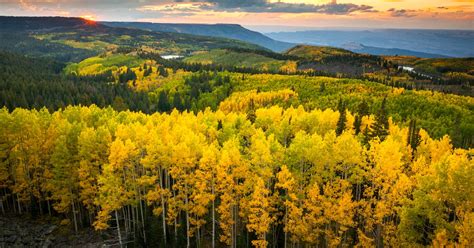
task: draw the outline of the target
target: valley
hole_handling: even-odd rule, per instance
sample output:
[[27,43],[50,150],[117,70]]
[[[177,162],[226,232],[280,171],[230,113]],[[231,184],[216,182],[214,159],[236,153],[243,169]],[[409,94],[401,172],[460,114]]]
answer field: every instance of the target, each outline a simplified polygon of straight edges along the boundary
[[278,41],[279,34],[265,35],[231,24],[185,24],[134,22],[102,22],[70,17],[3,17],[0,22],[0,223],[15,222],[13,226],[0,229],[0,246],[63,247],[273,247],[402,247],[451,246],[468,247],[472,242],[474,188],[474,61],[472,57],[453,58],[423,50],[425,57],[403,56],[384,50],[378,55],[335,47],[300,44]]

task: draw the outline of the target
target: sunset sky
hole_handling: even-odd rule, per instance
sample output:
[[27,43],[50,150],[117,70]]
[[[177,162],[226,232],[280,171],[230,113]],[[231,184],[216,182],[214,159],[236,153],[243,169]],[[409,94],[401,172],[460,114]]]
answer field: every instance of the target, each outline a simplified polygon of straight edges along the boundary
[[96,20],[125,21],[175,22],[184,23],[238,23],[244,25],[269,25],[273,26],[277,25],[307,27],[357,27],[380,28],[413,28],[474,29],[474,0],[331,0],[195,0],[105,0],[101,1],[87,0],[0,0],[0,15],[33,16],[82,16]]

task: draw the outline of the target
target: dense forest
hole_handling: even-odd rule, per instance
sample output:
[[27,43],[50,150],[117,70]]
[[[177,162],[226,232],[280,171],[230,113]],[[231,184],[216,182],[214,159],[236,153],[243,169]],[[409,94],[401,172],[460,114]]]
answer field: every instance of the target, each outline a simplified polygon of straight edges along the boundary
[[[5,109],[0,112],[1,158],[2,210],[19,213],[63,215],[75,229],[92,226],[97,230],[116,228],[117,244],[125,243],[205,247],[226,245],[234,247],[363,246],[421,246],[430,244],[467,246],[474,243],[472,203],[474,176],[471,150],[453,149],[448,136],[436,141],[413,123],[408,129],[392,124],[382,108],[376,117],[361,116],[362,127],[356,135],[352,113],[327,110],[306,111],[302,108],[250,108],[247,112],[230,111],[229,103],[225,112],[208,110],[195,114],[187,112],[149,115],[131,112],[116,112],[110,108],[86,107],[70,107],[50,114],[47,110],[33,111],[17,109],[11,113]],[[262,96],[257,102],[265,101],[269,96]],[[279,97],[284,101],[288,96],[282,93]]]
[[[58,234],[77,239],[92,231],[106,247],[427,247],[470,247],[474,242],[474,101],[472,90],[474,62],[471,58],[449,59],[422,59],[413,57],[365,55],[330,47],[297,46],[283,53],[276,53],[253,44],[227,39],[114,27],[77,18],[22,18],[0,17],[0,172],[0,209],[2,217],[26,219],[58,225]],[[0,227],[0,246],[29,245],[5,241]]]

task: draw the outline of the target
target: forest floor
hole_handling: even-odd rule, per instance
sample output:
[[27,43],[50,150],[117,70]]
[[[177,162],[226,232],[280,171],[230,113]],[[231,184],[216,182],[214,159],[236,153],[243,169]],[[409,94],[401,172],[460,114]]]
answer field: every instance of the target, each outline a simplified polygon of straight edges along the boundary
[[61,226],[58,221],[50,218],[48,219],[42,218],[38,219],[34,219],[22,217],[18,217],[14,215],[0,216],[0,247],[56,247],[101,247],[104,242],[104,234],[101,234],[90,229],[85,229],[77,234],[67,226]]

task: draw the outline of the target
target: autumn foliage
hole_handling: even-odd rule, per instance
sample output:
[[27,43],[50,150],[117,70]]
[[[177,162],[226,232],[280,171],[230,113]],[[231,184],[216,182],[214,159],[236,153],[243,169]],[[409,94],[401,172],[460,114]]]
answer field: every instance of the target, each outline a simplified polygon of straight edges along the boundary
[[[454,149],[448,136],[435,141],[423,130],[412,130],[394,125],[391,120],[384,140],[372,135],[370,121],[367,130],[355,135],[353,114],[347,112],[347,119],[341,134],[335,135],[340,113],[329,109],[306,111],[301,107],[284,109],[280,107],[256,108],[254,120],[249,120],[246,112],[203,111],[196,114],[174,111],[169,114],[147,114],[132,112],[117,112],[110,108],[90,107],[69,107],[51,114],[46,110],[0,110],[0,179],[2,210],[20,213],[32,212],[36,205],[43,214],[53,212],[71,220],[77,229],[91,224],[97,231],[117,226],[125,230],[141,230],[142,238],[146,239],[146,212],[152,212],[159,224],[161,243],[168,244],[184,238],[188,247],[194,244],[266,247],[276,244],[280,247],[334,247],[338,246],[377,247],[455,246],[466,247],[473,244],[474,171],[473,150]],[[221,109],[240,109],[248,103],[244,100],[233,106],[224,102]],[[287,91],[274,94],[288,98],[294,93]],[[414,132],[418,138],[414,146],[410,139]],[[381,119],[364,115],[364,121]]]

